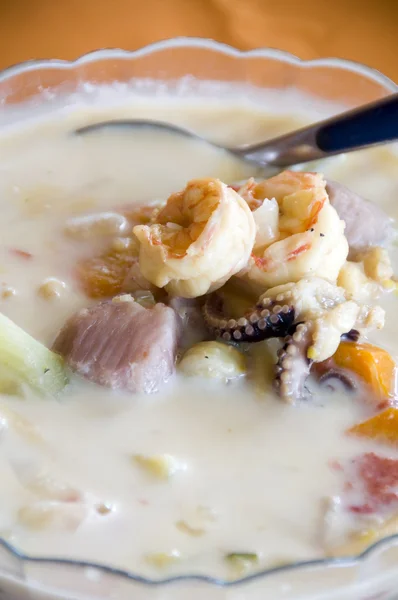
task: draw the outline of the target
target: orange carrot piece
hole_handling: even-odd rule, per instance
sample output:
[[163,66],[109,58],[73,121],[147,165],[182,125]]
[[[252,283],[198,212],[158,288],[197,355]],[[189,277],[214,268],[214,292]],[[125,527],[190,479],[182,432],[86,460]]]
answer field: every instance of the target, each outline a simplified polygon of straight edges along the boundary
[[98,299],[111,297],[120,293],[124,282],[131,268],[138,259],[129,249],[118,251],[112,249],[96,257],[85,259],[78,264],[77,271],[77,276],[83,289],[88,297]]
[[391,445],[398,446],[398,408],[391,407],[363,422],[353,426],[349,429],[347,433],[368,438],[373,440],[387,443]]
[[385,398],[391,396],[394,391],[396,365],[389,353],[381,348],[366,343],[360,344],[352,342],[341,342],[336,352],[333,357],[335,364],[340,367],[351,370],[364,380],[373,390],[378,398]]

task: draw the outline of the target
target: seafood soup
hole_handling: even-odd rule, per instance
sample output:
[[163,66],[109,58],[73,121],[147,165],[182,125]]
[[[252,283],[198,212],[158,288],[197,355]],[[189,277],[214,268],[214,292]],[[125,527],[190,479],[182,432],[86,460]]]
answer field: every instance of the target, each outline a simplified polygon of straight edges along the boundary
[[[392,147],[377,148],[274,174],[264,173],[208,145],[156,130],[107,129],[80,135],[75,130],[94,120],[89,108],[76,102],[58,114],[23,119],[18,126],[4,124],[0,141],[1,240],[0,435],[0,536],[19,550],[33,556],[74,558],[110,565],[156,579],[179,574],[204,574],[230,580],[279,564],[325,557],[355,555],[380,538],[398,531],[398,409],[395,402],[395,364],[398,334],[394,236],[396,210],[398,157]],[[323,116],[318,113],[263,112],[253,104],[173,99],[161,102],[130,98],[123,107],[102,106],[94,118],[150,117],[179,122],[213,139],[229,144],[256,141]]]

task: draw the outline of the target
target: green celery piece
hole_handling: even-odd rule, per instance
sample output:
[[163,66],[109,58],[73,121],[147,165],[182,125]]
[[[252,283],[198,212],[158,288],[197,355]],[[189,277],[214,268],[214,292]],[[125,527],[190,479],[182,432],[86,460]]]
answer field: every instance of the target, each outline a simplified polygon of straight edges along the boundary
[[24,383],[43,394],[53,395],[62,390],[68,381],[62,357],[51,351],[32,337],[7,317],[0,313],[0,375],[5,372],[8,386],[10,380],[14,380],[18,385]]
[[235,553],[231,553],[226,555],[226,557],[225,557],[227,561],[234,561],[239,560],[251,562],[257,562],[258,560],[258,555],[254,553],[241,552],[241,553],[237,552]]
[[258,563],[259,557],[256,553],[244,552],[234,552],[226,555],[225,558],[229,564],[233,569],[236,576],[243,576],[252,570],[253,566]]

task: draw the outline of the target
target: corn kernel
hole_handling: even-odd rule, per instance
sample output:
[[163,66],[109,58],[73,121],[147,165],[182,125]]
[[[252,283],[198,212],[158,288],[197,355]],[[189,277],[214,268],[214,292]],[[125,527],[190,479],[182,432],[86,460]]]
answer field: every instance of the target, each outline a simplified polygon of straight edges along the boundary
[[160,480],[168,480],[178,470],[179,466],[175,458],[166,454],[161,455],[135,455],[132,457],[132,461],[144,469],[147,473]]
[[60,297],[62,293],[66,288],[66,284],[60,280],[56,278],[48,278],[39,286],[38,290],[38,294],[44,299],[49,300]]

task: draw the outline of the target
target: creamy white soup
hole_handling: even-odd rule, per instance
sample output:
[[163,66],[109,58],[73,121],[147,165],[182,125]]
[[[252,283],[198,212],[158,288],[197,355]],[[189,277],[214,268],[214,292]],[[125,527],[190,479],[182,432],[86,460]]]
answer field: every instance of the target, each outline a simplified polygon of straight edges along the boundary
[[[103,563],[155,578],[194,572],[231,580],[274,565],[328,556],[356,554],[377,539],[398,530],[398,418],[394,402],[398,330],[396,285],[389,259],[396,265],[395,240],[378,235],[379,222],[361,239],[363,222],[369,226],[370,214],[358,224],[350,247],[343,221],[352,204],[339,205],[340,183],[359,195],[359,214],[365,197],[393,218],[397,216],[398,155],[388,146],[302,167],[323,175],[304,175],[299,169],[262,184],[269,175],[207,145],[156,130],[109,129],[78,136],[74,130],[95,119],[87,108],[78,107],[17,126],[4,126],[0,141],[0,311],[31,338],[1,322],[0,339],[1,390],[0,407],[0,536],[28,555],[80,559]],[[102,108],[103,118],[145,115],[184,123],[198,132],[228,144],[259,140],[319,116],[264,113],[257,106],[178,100],[150,105],[132,99],[128,108]],[[63,356],[43,354],[42,346],[30,346],[32,338]],[[203,244],[201,236],[212,218],[213,229]],[[170,194],[186,190],[166,204]]]

